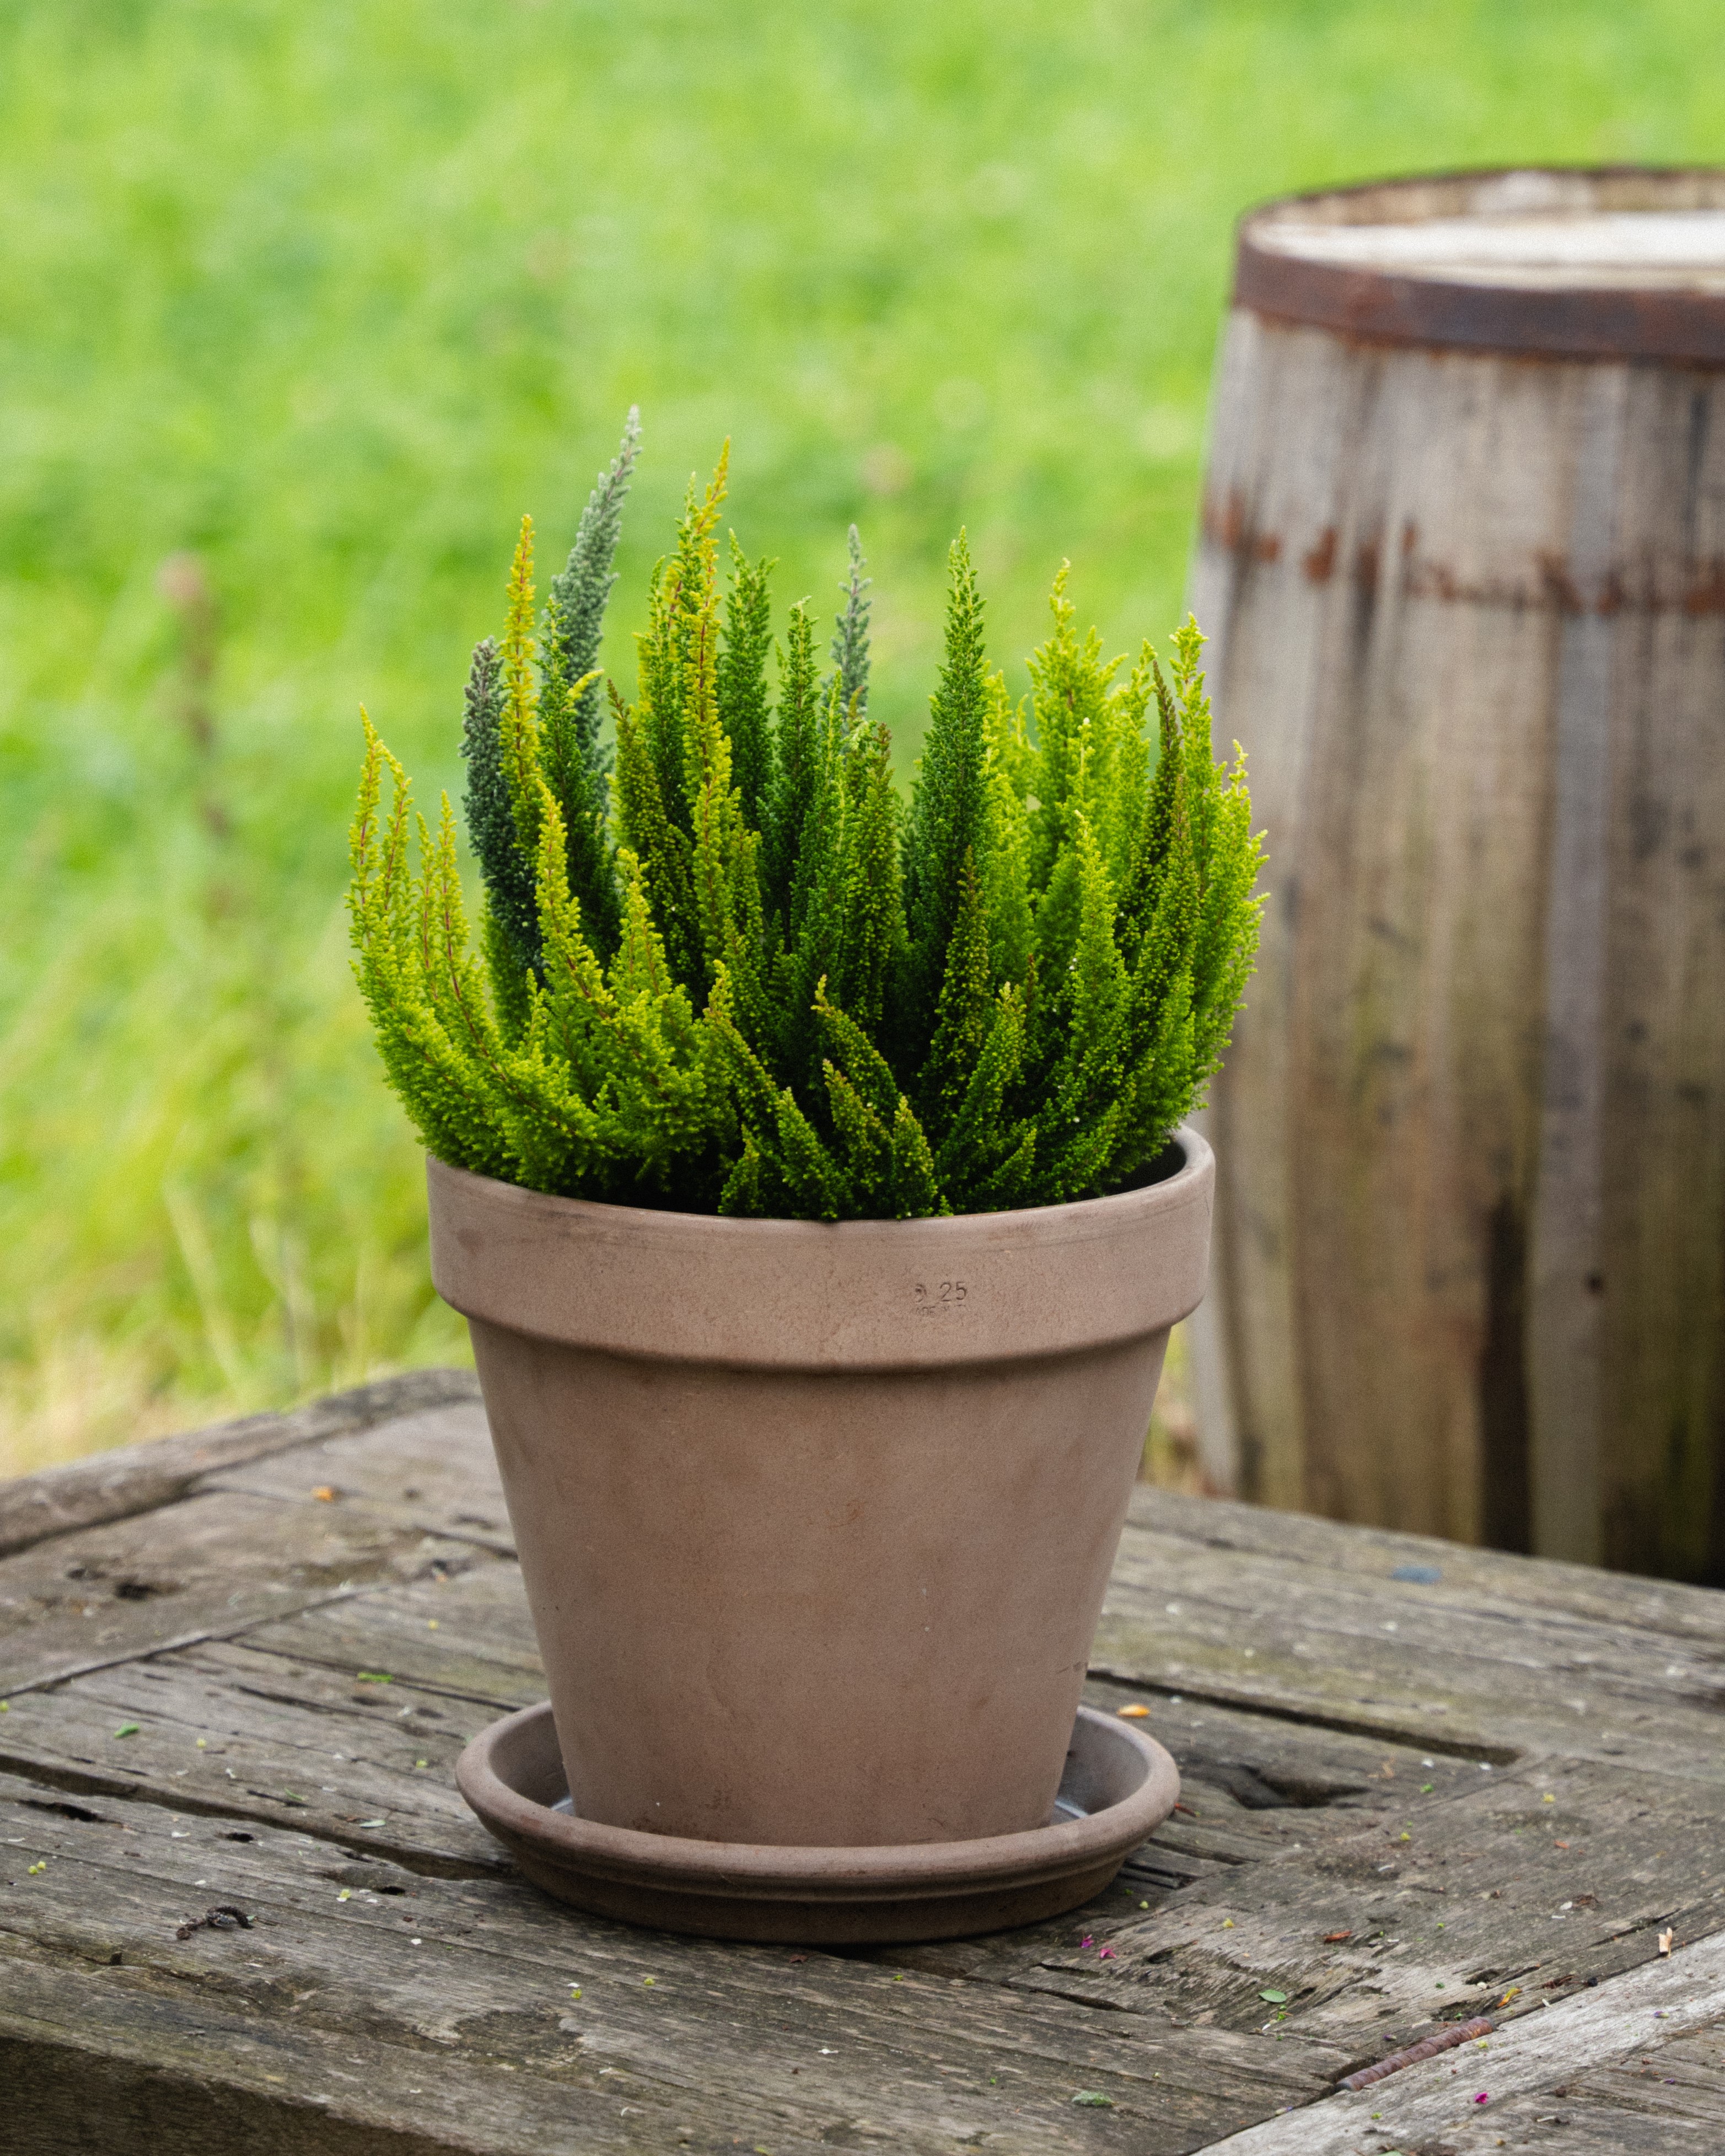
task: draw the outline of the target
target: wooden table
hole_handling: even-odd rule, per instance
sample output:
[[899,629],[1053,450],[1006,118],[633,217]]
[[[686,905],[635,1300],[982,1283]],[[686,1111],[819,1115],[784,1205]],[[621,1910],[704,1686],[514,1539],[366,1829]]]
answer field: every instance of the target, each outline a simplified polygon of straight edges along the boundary
[[[1076,1917],[974,1943],[839,1954],[691,1942],[578,1917],[522,1884],[453,1789],[457,1752],[487,1720],[540,1696],[542,1684],[473,1381],[436,1372],[0,1486],[0,2143],[8,2152],[537,2156],[598,2149],[1170,2152],[1222,2148],[1238,2156],[1511,2149],[1718,2152],[1725,2132],[1725,1596],[1140,1490],[1094,1653],[1093,1703],[1143,1702],[1185,1776],[1183,1806],[1105,1897]],[[1498,2031],[1349,2094],[1342,2075],[1481,2013]]]

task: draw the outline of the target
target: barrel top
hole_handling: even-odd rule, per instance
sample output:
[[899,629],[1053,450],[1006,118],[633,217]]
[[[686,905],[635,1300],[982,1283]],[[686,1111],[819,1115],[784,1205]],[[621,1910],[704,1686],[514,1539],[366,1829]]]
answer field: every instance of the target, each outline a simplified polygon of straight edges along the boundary
[[1362,341],[1494,350],[1558,358],[1658,360],[1706,366],[1725,366],[1725,171],[1521,170],[1402,180],[1283,199],[1248,213],[1240,228],[1235,304],[1273,319],[1312,324]]

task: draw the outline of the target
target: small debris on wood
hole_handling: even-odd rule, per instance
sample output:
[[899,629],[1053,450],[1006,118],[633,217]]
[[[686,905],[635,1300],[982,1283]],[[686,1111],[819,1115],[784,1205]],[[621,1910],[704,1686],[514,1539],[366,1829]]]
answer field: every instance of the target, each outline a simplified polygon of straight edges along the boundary
[[1668,1957],[1671,1954],[1674,1943],[1674,1930],[1667,1928],[1658,1935],[1658,1950],[1661,1956]]
[[1353,1935],[1352,1930],[1339,1930],[1324,1935],[1322,1943],[1327,1944],[1341,1943],[1351,1940]]
[[184,1941],[203,1928],[215,1930],[251,1929],[254,1920],[237,1905],[222,1904],[208,1908],[199,1917],[187,1919],[180,1924],[176,1932],[176,1938]]
[[1072,2106],[1082,2107],[1113,2107],[1113,2100],[1102,2092],[1096,2091],[1081,2091],[1074,2095],[1070,2100]]
[[365,1684],[386,1685],[393,1684],[393,1679],[390,1673],[362,1670],[357,1672],[356,1681]]
[[337,1491],[334,1486],[327,1485],[315,1487],[311,1493],[314,1500],[324,1502],[332,1502],[336,1500]]
[[136,1722],[127,1722],[116,1727],[113,1733],[116,1738],[126,1738],[139,1733],[141,1726]]
[[1117,1716],[1122,1718],[1137,1719],[1148,1717],[1150,1711],[1147,1706],[1138,1703],[1123,1705],[1116,1710]]
[[1418,2063],[1466,2042],[1483,2038],[1494,2032],[1496,2024],[1481,2016],[1436,2034],[1393,2054],[1376,2064],[1343,2077],[1338,2085],[1350,2091],[1361,2090],[1413,2064]]

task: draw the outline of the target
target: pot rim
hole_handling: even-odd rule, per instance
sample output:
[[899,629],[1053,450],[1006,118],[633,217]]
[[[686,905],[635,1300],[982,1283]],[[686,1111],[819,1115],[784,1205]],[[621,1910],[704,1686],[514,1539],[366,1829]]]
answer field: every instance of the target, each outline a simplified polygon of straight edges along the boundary
[[440,1296],[476,1324],[519,1337],[638,1359],[760,1370],[910,1370],[1017,1362],[1122,1345],[1153,1336],[1189,1313],[1204,1293],[1215,1162],[1204,1137],[1183,1126],[1173,1135],[1183,1158],[1173,1175],[1136,1189],[1055,1206],[913,1219],[830,1223],[675,1213],[546,1195],[428,1159],[433,1278]]
[[1195,1197],[1214,1155],[1204,1136],[1183,1122],[1169,1133],[1168,1145],[1179,1147],[1184,1158],[1172,1173],[1125,1190],[1053,1205],[922,1216],[903,1219],[870,1217],[835,1223],[803,1218],[731,1216],[571,1198],[539,1191],[455,1166],[427,1149],[427,1173],[475,1187],[503,1204],[552,1209],[567,1220],[596,1227],[636,1225],[641,1234],[672,1235],[688,1224],[706,1240],[715,1233],[757,1240],[801,1235],[811,1240],[844,1239],[855,1242],[884,1235],[907,1241],[913,1235],[938,1234],[954,1238],[983,1223],[993,1228],[1034,1227],[1037,1243],[1058,1240],[1182,1206]]

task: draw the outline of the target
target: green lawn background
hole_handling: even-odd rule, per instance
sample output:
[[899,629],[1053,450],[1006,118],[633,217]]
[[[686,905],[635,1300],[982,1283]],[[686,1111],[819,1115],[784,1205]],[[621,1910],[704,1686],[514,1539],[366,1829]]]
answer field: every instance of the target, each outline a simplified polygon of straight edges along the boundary
[[[1720,15],[1697,0],[1478,5],[1155,4],[583,5],[506,0],[35,0],[0,10],[0,1471],[465,1350],[428,1285],[417,1153],[377,1074],[348,972],[341,901],[362,700],[431,799],[459,781],[455,742],[466,651],[494,627],[516,521],[532,511],[548,574],[632,400],[646,427],[606,659],[633,689],[629,633],[685,480],[731,435],[734,523],[748,547],[779,557],[779,599],[833,594],[849,521],[860,521],[875,581],[875,700],[909,767],[932,680],[946,542],[966,523],[990,601],[994,654],[1018,668],[1063,555],[1080,604],[1118,648],[1173,625],[1198,485],[1208,381],[1239,210],[1277,191],[1405,169],[1507,161],[1705,161],[1725,148]],[[199,556],[220,608],[211,750],[185,724],[184,635],[157,572],[181,549]]]

